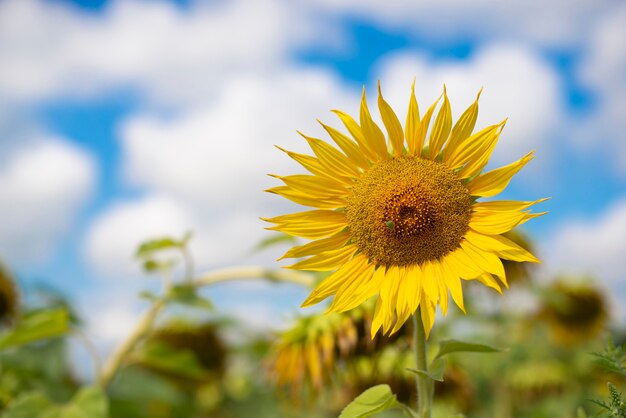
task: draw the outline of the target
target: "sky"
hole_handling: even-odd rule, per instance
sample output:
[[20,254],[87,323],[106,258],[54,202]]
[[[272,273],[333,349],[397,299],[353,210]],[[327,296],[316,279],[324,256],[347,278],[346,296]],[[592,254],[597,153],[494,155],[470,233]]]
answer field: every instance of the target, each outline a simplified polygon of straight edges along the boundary
[[[0,9],[0,257],[15,272],[26,293],[44,284],[70,297],[86,320],[87,333],[106,348],[123,337],[144,305],[135,297],[140,289],[157,285],[154,278],[146,278],[132,254],[140,241],[164,235],[182,236],[187,230],[195,233],[191,246],[199,271],[251,263],[278,267],[274,260],[284,248],[258,253],[252,250],[260,240],[270,235],[259,218],[294,211],[296,207],[262,191],[277,184],[266,173],[289,174],[299,169],[272,145],[276,144],[300,152],[308,151],[296,130],[325,139],[316,119],[339,128],[331,108],[356,114],[363,86],[373,106],[378,80],[387,99],[403,120],[413,78],[421,108],[431,105],[446,84],[454,117],[458,117],[483,87],[477,126],[486,126],[509,118],[491,165],[508,164],[534,149],[537,156],[514,180],[502,197],[529,200],[552,197],[540,206],[551,213],[529,223],[527,229],[543,262],[541,274],[550,278],[560,274],[591,275],[611,294],[616,318],[626,321],[626,312],[618,303],[626,298],[626,183],[626,3],[615,0],[518,0],[512,1],[410,0],[255,0],[173,1],[3,0]],[[208,290],[220,308],[261,327],[295,312],[306,291],[289,285],[271,286],[248,281]]]

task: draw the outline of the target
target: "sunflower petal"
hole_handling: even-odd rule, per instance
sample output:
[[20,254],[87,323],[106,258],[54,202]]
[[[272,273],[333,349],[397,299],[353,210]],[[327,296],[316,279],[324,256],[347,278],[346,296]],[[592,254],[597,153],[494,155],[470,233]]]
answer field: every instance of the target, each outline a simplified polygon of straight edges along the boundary
[[330,237],[321,239],[302,245],[293,247],[286,252],[279,260],[287,258],[299,258],[317,254],[324,252],[338,249],[343,247],[350,239],[350,232],[344,231]]
[[465,313],[463,294],[461,281],[459,277],[455,272],[453,268],[451,267],[447,258],[442,258],[441,263],[444,280],[447,288],[449,289],[453,299],[457,306]]
[[269,218],[260,218],[266,221],[277,224],[309,224],[313,223],[318,224],[337,224],[341,223],[346,224],[346,218],[345,213],[339,211],[327,210],[311,210],[300,212]]
[[503,123],[490,126],[474,134],[452,151],[446,163],[451,169],[459,168],[480,158],[489,148],[493,144],[497,141],[497,136],[503,125]]
[[349,115],[342,111],[338,110],[332,110],[340,119],[348,131],[356,141],[365,156],[371,161],[378,161],[379,159],[375,151],[366,140],[362,130],[354,119]]
[[307,194],[309,193],[319,195],[330,196],[347,196],[348,192],[345,186],[329,178],[311,175],[293,175],[287,176],[269,175],[282,181],[291,188]]
[[[363,265],[362,270],[355,272],[353,281],[346,281],[338,290],[329,309],[332,312],[344,312],[352,309],[358,306],[374,295],[378,290],[384,276],[383,268],[375,271],[375,266],[369,263]],[[375,291],[370,291],[373,287]]]
[[459,145],[468,139],[474,129],[478,113],[478,103],[482,90],[482,88],[478,93],[476,100],[465,111],[461,116],[452,129],[448,143],[444,149],[443,156],[444,161],[447,161],[451,155],[456,151]]
[[498,235],[509,231],[529,219],[530,214],[523,212],[505,212],[503,213],[473,212],[468,226],[478,232],[488,235]]
[[435,317],[436,311],[436,304],[430,301],[426,298],[422,298],[421,309],[420,308],[422,321],[427,340],[429,337],[430,332],[434,324]]
[[483,284],[491,288],[495,289],[498,293],[502,294],[502,290],[499,284],[495,278],[490,274],[489,273],[485,273],[475,279],[479,281]]
[[444,87],[444,94],[443,92],[444,99],[443,103],[437,115],[429,140],[429,157],[432,161],[436,158],[447,139],[450,133],[452,123],[452,119],[450,103],[448,99],[445,86]]
[[342,150],[351,161],[355,165],[365,170],[369,165],[365,156],[359,149],[358,143],[356,143],[351,139],[337,130],[318,121],[333,140]]
[[329,144],[321,140],[307,136],[300,132],[298,132],[308,143],[317,157],[321,165],[329,171],[348,178],[358,177],[360,173],[347,157],[338,150]]
[[389,104],[384,100],[380,86],[380,81],[378,84],[378,106],[383,122],[388,133],[390,143],[391,143],[394,155],[398,156],[402,156],[404,149],[404,136],[401,124],[395,113]]
[[360,111],[360,122],[362,131],[366,141],[371,149],[375,152],[379,160],[388,158],[387,148],[385,138],[381,130],[372,119],[367,105],[365,89],[363,89]]
[[443,95],[441,95],[428,109],[421,121],[418,128],[418,132],[416,136],[415,145],[415,155],[420,156],[424,147],[424,143],[429,126],[432,115],[439,101]]
[[468,280],[474,279],[484,272],[461,248],[459,248],[445,256],[445,259],[456,274],[463,279]]
[[541,261],[538,259],[528,251],[506,237],[499,235],[487,235],[476,232],[470,229],[465,235],[465,238],[475,246],[492,252],[501,258],[519,262],[529,262],[538,263]]
[[335,272],[321,282],[311,293],[306,300],[302,303],[301,307],[311,306],[336,293],[342,284],[354,277],[354,273],[363,267],[363,265],[369,263],[366,257],[359,254],[351,260],[347,262]]
[[472,210],[476,212],[482,212],[484,213],[489,212],[493,213],[514,212],[519,212],[532,206],[536,204],[541,203],[550,199],[548,198],[544,198],[533,201],[496,201],[480,202],[476,203],[472,206]]
[[[414,79],[411,88],[411,93],[405,126],[405,137],[407,142],[409,155],[415,155],[418,148],[417,145],[417,137],[420,125],[420,116],[418,104],[415,95],[415,81]],[[421,153],[421,145],[419,148],[419,153]]]
[[357,250],[357,247],[353,245],[349,245],[342,248],[323,252],[289,266],[285,268],[292,269],[314,271],[327,271],[334,270],[340,267],[352,258],[352,257]]
[[316,208],[325,209],[333,209],[343,207],[345,207],[347,203],[345,197],[337,196],[330,197],[326,196],[317,196],[310,193],[304,193],[286,186],[280,186],[264,190],[267,192],[279,195],[299,204]]
[[461,243],[461,247],[481,268],[484,271],[500,277],[506,277],[504,267],[501,260],[497,256],[492,253],[488,252],[476,247],[467,240],[463,240]]
[[509,183],[512,177],[525,165],[534,158],[534,153],[530,152],[519,160],[506,166],[501,167],[480,175],[468,183],[467,187],[473,197],[474,196],[490,197],[498,194],[504,190]]

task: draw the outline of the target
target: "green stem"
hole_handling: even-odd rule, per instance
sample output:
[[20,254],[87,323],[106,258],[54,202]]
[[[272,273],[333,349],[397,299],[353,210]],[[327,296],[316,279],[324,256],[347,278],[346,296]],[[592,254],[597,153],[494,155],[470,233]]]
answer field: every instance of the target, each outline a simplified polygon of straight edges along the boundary
[[[131,334],[117,348],[107,360],[99,374],[98,383],[101,388],[105,389],[113,378],[128,356],[141,340],[148,335],[158,315],[167,303],[167,299],[170,288],[170,281],[165,283],[164,295],[155,301],[145,313]],[[307,274],[289,270],[273,270],[261,267],[253,266],[249,267],[237,267],[218,270],[206,273],[191,282],[193,286],[200,287],[222,282],[246,279],[255,279],[262,278],[277,282],[288,282],[302,285],[308,287],[312,286],[313,282],[312,276]]]
[[[413,317],[414,326],[415,344],[416,366],[417,370],[427,372],[428,368],[426,352],[426,336],[421,317],[421,308],[418,308]],[[416,373],[416,379],[418,398],[418,418],[431,418],[431,397],[433,380],[428,377]]]

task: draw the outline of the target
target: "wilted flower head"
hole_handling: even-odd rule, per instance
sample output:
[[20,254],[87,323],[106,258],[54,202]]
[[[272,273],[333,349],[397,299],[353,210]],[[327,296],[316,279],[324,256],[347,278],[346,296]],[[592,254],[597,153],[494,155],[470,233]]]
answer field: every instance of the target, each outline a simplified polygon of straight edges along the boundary
[[13,279],[9,271],[0,263],[0,326],[11,323],[15,318],[17,314],[19,303],[19,296]]

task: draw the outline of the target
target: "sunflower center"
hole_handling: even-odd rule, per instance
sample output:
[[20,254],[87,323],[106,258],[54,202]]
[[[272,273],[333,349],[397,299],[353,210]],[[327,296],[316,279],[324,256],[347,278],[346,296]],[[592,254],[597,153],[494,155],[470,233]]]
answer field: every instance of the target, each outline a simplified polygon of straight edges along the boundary
[[415,157],[398,157],[380,163],[370,169],[354,185],[346,207],[346,213],[353,243],[375,263],[381,266],[419,264],[426,261],[438,259],[457,248],[468,227],[471,209],[471,199],[467,189],[452,171],[440,163]]

